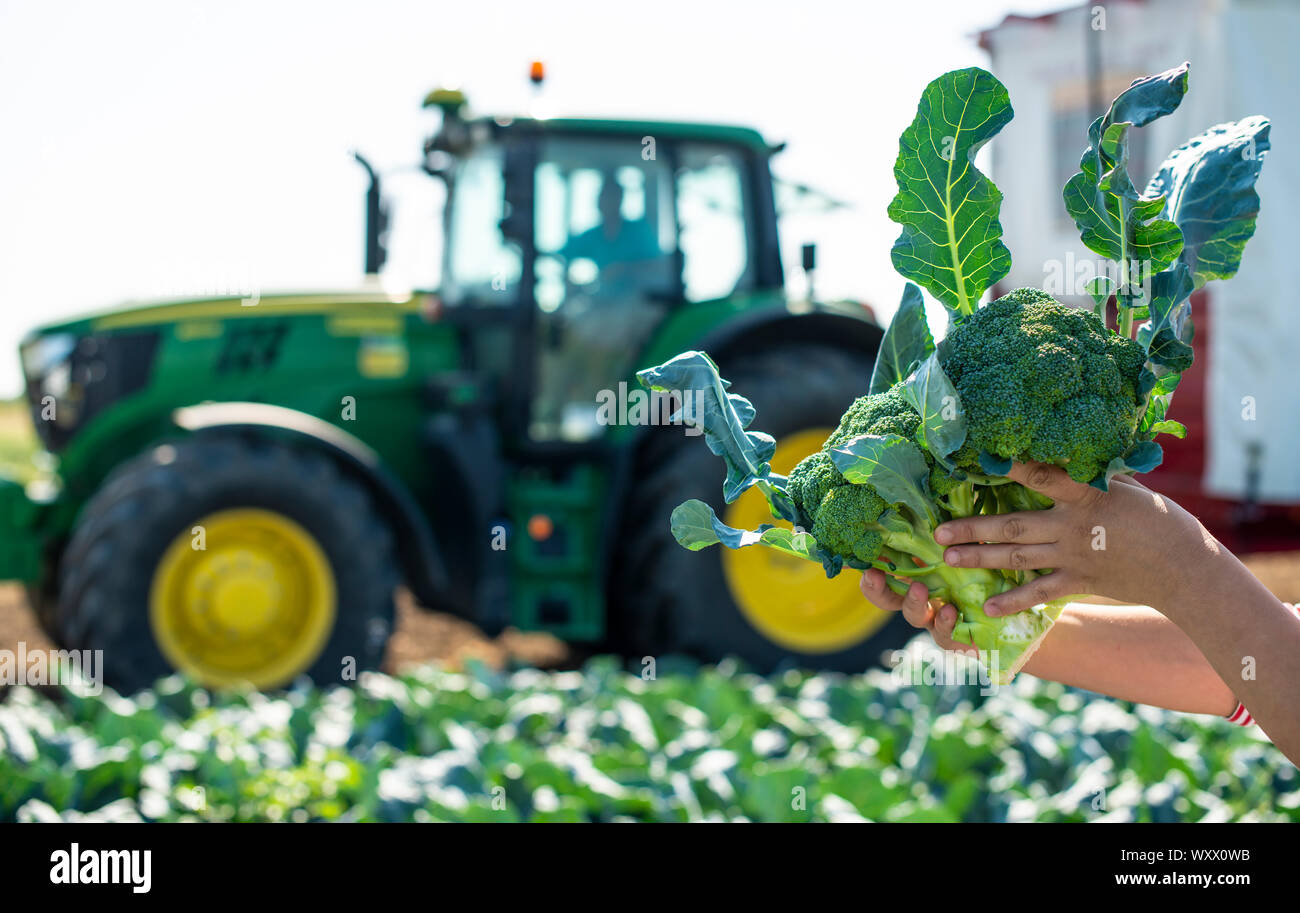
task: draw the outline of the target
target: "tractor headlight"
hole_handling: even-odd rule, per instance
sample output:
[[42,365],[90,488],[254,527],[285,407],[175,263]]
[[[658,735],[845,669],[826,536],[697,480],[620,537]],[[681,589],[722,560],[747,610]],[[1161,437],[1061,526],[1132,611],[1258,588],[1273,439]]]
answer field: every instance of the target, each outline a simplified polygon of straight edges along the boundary
[[[63,368],[64,382],[64,393],[70,380],[70,361],[77,344],[77,337],[71,334],[55,334],[47,336],[38,336],[24,343],[21,347],[21,359],[25,376],[29,386],[38,385],[44,387],[47,380],[53,380],[52,376],[59,368]],[[50,389],[45,391],[58,397],[63,394],[58,391]]]
[[32,338],[20,346],[20,355],[33,417],[38,435],[47,448],[52,448],[55,435],[75,424],[79,404],[69,394],[73,392],[74,357],[78,343],[78,337],[71,334],[54,334]]
[[37,433],[47,450],[55,454],[96,416],[148,385],[161,335],[155,328],[135,332],[92,334],[54,333],[30,337],[20,348],[28,399]]

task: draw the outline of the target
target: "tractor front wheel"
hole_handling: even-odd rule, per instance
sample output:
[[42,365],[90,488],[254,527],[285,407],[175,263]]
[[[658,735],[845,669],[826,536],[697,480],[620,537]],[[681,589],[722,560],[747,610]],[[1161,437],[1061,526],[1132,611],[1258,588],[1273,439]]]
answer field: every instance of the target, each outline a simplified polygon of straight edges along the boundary
[[51,631],[66,648],[102,650],[105,681],[121,690],[134,691],[175,670],[207,686],[246,685],[274,689],[305,673],[321,685],[346,680],[355,672],[378,666],[394,621],[393,593],[399,581],[391,534],[362,487],[321,453],[251,436],[200,436],[156,447],[120,467],[83,509],[62,561]]

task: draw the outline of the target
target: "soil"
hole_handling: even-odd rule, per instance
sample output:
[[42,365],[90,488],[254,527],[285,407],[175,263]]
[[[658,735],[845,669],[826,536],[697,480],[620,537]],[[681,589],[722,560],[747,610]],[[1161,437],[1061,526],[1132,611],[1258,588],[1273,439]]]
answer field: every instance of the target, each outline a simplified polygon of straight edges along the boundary
[[[494,668],[501,668],[508,664],[525,664],[545,668],[566,668],[581,659],[581,652],[548,634],[507,629],[495,638],[489,638],[473,625],[450,615],[422,610],[406,592],[398,593],[396,630],[390,640],[383,667],[385,672],[398,672],[409,666],[435,660],[450,668],[461,668],[466,661],[478,660]],[[19,642],[24,640],[28,652],[39,649],[52,649],[53,645],[29,610],[22,587],[6,583],[0,586],[0,650],[16,650]]]

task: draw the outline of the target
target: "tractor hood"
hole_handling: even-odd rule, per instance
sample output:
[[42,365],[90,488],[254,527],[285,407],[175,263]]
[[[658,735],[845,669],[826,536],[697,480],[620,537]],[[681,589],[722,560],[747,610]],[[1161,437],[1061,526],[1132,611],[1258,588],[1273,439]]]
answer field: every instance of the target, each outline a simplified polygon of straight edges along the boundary
[[66,334],[81,336],[135,327],[153,327],[193,320],[217,320],[281,316],[313,313],[328,314],[372,307],[394,310],[417,310],[422,296],[409,292],[391,292],[376,285],[340,290],[284,292],[265,294],[254,292],[246,297],[233,295],[178,299],[132,300],[112,308],[37,328],[30,333],[22,344],[24,352],[40,338]]
[[341,326],[398,325],[407,314],[417,312],[427,295],[392,294],[378,287],[351,290],[132,302],[113,309],[41,327],[29,334],[19,346],[27,396],[41,439],[48,450],[58,453],[91,417],[146,386],[156,357],[167,339],[196,340],[219,338],[231,323],[255,323],[260,319],[324,317]]

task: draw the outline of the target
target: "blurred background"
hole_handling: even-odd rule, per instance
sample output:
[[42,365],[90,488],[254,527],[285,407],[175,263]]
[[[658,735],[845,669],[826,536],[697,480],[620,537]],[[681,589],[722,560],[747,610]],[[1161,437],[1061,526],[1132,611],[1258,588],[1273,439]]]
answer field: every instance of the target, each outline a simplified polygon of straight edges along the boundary
[[[152,3],[42,5],[6,1],[0,8],[0,72],[5,84],[0,113],[15,139],[3,152],[0,293],[0,350],[12,351],[31,324],[132,298],[208,294],[225,290],[336,287],[360,277],[365,178],[348,153],[359,148],[382,170],[407,169],[386,183],[393,201],[392,252],[384,275],[397,287],[436,287],[440,252],[440,185],[417,172],[421,145],[437,118],[419,105],[434,86],[459,86],[480,113],[639,118],[732,123],[755,127],[770,141],[790,144],[773,162],[779,177],[816,187],[852,208],[783,224],[789,272],[796,284],[799,244],[819,242],[819,295],[869,300],[887,320],[902,288],[888,258],[896,227],[882,216],[895,191],[892,170],[897,135],[914,115],[916,97],[938,70],[989,63],[976,36],[1011,8],[999,0],[905,4],[814,3],[795,12],[788,4],[668,3],[647,7],[594,3],[318,3],[187,5]],[[21,390],[17,362],[0,363],[0,395]],[[547,64],[547,82],[536,100],[526,73],[534,58]],[[1030,0],[1015,9],[1034,13],[1061,5]]]
[[[1264,208],[1239,276],[1195,296],[1196,366],[1185,375],[1172,415],[1190,429],[1148,481],[1202,517],[1281,598],[1300,601],[1300,420],[1288,352],[1300,328],[1290,273],[1291,213],[1300,209],[1300,106],[1291,90],[1300,72],[1288,45],[1300,32],[1300,9],[1285,0],[1129,0],[1073,5],[1054,0],[920,0],[910,3],[400,3],[45,4],[0,0],[0,214],[0,401],[0,462],[21,478],[45,471],[25,408],[18,344],[33,326],[151,299],[259,298],[280,291],[359,287],[365,277],[366,175],[352,156],[359,150],[381,174],[389,213],[387,262],[371,283],[395,299],[442,286],[444,185],[421,170],[424,144],[443,116],[422,103],[434,87],[462,89],[474,115],[640,119],[750,126],[781,150],[772,157],[786,297],[845,303],[887,324],[904,285],[889,261],[898,226],[886,218],[898,141],[927,82],[948,69],[986,66],[1007,85],[1017,116],[979,158],[1005,196],[1002,220],[1015,265],[1001,288],[1044,286],[1088,259],[1060,202],[1060,187],[1077,168],[1089,121],[1134,78],[1192,61],[1189,98],[1175,115],[1135,133],[1131,171],[1139,188],[1169,150],[1209,125],[1258,113],[1272,117],[1272,145],[1258,185]],[[16,688],[0,708],[0,817],[494,818],[490,786],[503,783],[518,817],[966,820],[1289,819],[1300,805],[1294,773],[1257,733],[1023,681],[991,702],[975,688],[907,685],[880,671],[849,677],[768,668],[672,666],[657,696],[565,636],[481,629],[448,613],[426,612],[403,590],[381,668],[398,678],[373,677],[349,698],[298,687],[286,696],[220,696],[226,723],[208,720],[206,692],[173,681],[138,705],[72,701]],[[282,737],[321,749],[288,766],[259,747],[243,753],[236,774],[187,748],[135,786],[164,718],[212,743]],[[0,650],[48,645],[28,591],[0,584]],[[332,740],[321,725],[341,713],[356,720],[352,736]],[[794,809],[785,797],[811,775],[812,810]],[[113,768],[105,753],[116,741],[133,760]],[[93,777],[64,756],[79,741]],[[932,329],[943,332],[943,309],[929,301]],[[816,244],[815,270],[802,269],[807,244]],[[417,763],[425,755],[446,761],[435,773]],[[534,60],[544,65],[544,80],[528,80]],[[899,629],[870,652],[906,639]]]

